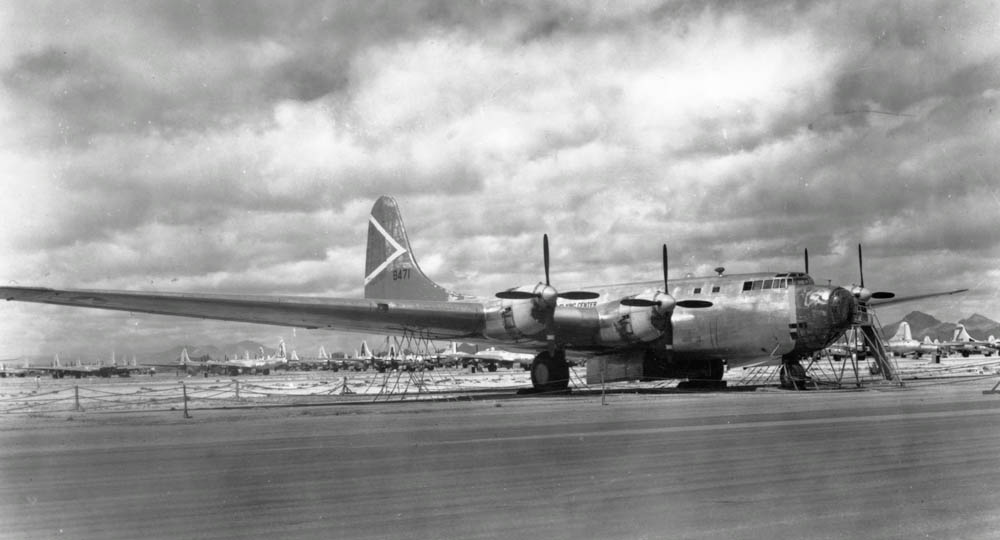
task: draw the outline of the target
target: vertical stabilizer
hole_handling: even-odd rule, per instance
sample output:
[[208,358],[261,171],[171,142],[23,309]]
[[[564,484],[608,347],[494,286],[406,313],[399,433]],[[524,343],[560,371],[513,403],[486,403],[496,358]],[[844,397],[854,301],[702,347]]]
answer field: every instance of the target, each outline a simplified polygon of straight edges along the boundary
[[448,301],[450,296],[449,292],[432,281],[422,272],[413,255],[396,201],[389,196],[382,196],[373,205],[369,219],[365,272],[365,298],[412,300],[425,300]]
[[912,337],[911,330],[909,325],[906,321],[902,321],[894,335],[890,340],[892,342],[908,341],[912,341]]
[[969,342],[973,341],[971,337],[968,333],[964,325],[960,324],[955,328],[954,334],[953,341],[962,342]]
[[366,341],[362,341],[361,350],[358,357],[361,358],[369,359],[373,357],[373,355]]

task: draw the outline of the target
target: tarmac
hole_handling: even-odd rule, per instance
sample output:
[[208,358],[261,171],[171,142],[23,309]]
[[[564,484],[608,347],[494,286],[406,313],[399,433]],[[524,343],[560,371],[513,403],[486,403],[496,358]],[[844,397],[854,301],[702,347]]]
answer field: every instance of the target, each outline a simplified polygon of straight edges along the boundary
[[194,409],[189,420],[174,411],[53,412],[0,415],[0,538],[550,538],[997,538],[1000,524],[1000,395],[983,394],[998,381],[983,378],[945,383],[798,392],[777,390],[610,394],[604,399],[594,394],[487,397],[460,401],[345,403],[330,406]]

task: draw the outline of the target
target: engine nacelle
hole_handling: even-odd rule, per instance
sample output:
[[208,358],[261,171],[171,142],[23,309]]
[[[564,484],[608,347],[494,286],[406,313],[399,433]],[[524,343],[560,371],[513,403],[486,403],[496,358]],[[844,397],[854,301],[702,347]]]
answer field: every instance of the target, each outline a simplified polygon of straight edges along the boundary
[[[527,299],[500,299],[486,309],[486,317],[485,336],[489,339],[503,341],[518,341],[534,337],[545,339],[544,333],[546,329],[546,304],[541,296]],[[537,285],[520,287],[512,290],[522,292],[543,294],[546,286],[541,283]]]
[[[663,336],[666,320],[670,315],[670,311],[664,312],[655,306],[640,307],[622,305],[618,301],[610,304],[600,312],[600,343],[611,346],[653,341]],[[654,300],[656,295],[644,293],[635,298]]]

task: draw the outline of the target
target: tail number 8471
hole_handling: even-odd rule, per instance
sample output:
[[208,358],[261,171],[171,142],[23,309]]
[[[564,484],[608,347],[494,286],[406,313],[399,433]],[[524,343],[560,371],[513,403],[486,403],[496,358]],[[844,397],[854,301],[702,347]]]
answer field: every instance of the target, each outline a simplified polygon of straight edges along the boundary
[[392,277],[393,281],[400,280],[405,280],[410,278],[410,268],[403,268],[399,269],[392,269]]

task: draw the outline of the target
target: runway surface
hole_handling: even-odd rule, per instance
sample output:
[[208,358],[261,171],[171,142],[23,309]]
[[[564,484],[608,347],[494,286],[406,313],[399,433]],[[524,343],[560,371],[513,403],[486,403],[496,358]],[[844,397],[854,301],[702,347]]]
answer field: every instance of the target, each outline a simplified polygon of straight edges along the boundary
[[17,538],[671,538],[997,538],[1000,527],[1000,396],[981,394],[993,384],[833,392],[750,392],[611,396],[604,407],[597,396],[526,397],[496,401],[379,404],[193,412],[190,420],[176,412],[93,413],[0,416],[0,538]]

